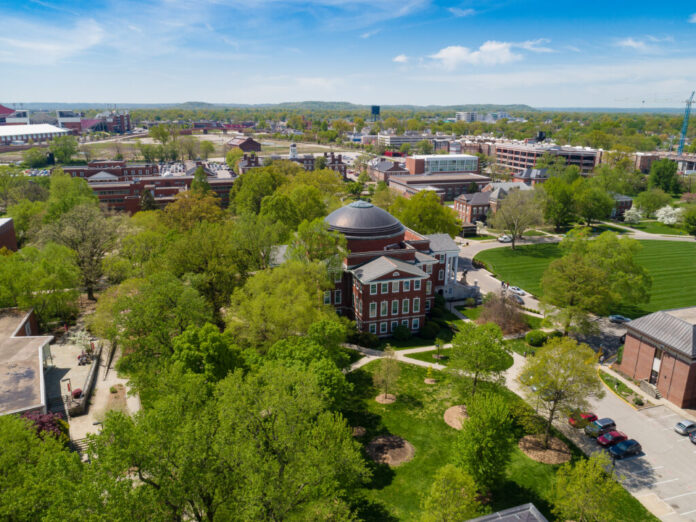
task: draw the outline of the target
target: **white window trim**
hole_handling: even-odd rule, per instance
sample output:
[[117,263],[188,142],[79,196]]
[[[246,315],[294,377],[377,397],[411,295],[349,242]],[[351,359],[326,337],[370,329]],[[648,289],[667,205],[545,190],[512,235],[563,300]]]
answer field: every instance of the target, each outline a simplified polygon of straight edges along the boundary
[[376,317],[377,315],[377,304],[376,302],[372,302],[369,306],[369,317],[372,318]]
[[[392,307],[391,311],[392,315],[398,315],[399,313],[399,300],[397,299],[393,300],[391,305]],[[396,306],[396,311],[395,308],[395,304]]]
[[330,305],[331,303],[331,291],[328,291],[328,290],[324,292],[324,304],[326,305]]
[[431,281],[427,281],[426,284],[426,294],[429,295],[432,293],[432,283]]
[[339,289],[335,291],[334,300],[334,304],[341,304],[342,302],[342,291]]
[[375,283],[371,284],[370,285],[370,295],[376,295],[377,293],[377,284]]
[[421,281],[420,279],[416,279],[415,281],[414,279],[414,290],[416,291],[420,291],[421,289]]
[[444,280],[444,269],[440,269],[438,273],[438,280]]
[[392,282],[392,293],[398,293],[399,291],[399,281],[396,281]]
[[420,323],[420,322],[419,318],[414,318],[412,321],[412,330],[416,330],[419,329]]
[[407,319],[403,319],[401,323],[404,326],[409,327],[409,320]]
[[377,328],[376,323],[370,323],[369,328],[369,332],[373,334],[376,334],[377,332]]
[[410,309],[410,301],[408,298],[404,298],[402,301],[402,314],[408,314]]
[[380,317],[385,317],[389,315],[389,302],[387,301],[381,301],[380,304]]
[[420,313],[420,298],[416,297],[413,300],[413,304],[412,309],[413,307],[413,313]]
[[410,291],[410,286],[411,281],[409,280],[404,280],[403,283],[403,291],[406,292]]
[[[389,283],[381,283],[381,293],[384,294],[389,293]],[[386,286],[386,291],[385,289]]]
[[380,325],[380,334],[384,334],[388,332],[388,323],[386,322],[381,322]]

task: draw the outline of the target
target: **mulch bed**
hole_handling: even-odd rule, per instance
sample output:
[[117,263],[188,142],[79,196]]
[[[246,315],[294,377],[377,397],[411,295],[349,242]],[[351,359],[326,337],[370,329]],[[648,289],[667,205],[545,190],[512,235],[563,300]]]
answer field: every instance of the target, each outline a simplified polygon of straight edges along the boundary
[[462,429],[463,423],[468,417],[467,409],[465,405],[457,405],[447,409],[444,414],[444,421],[450,426],[455,429],[460,430]]
[[571,459],[571,453],[569,448],[563,441],[556,437],[549,438],[549,447],[545,449],[543,445],[544,435],[528,435],[520,439],[518,446],[523,453],[533,460],[539,462],[547,464],[561,464],[567,462]]
[[393,435],[387,436],[380,436],[372,440],[365,448],[369,457],[376,462],[386,464],[393,468],[412,460],[415,454],[415,449],[413,445],[400,437]]
[[391,404],[395,402],[396,400],[396,396],[391,394],[379,394],[375,399],[375,401],[381,404]]

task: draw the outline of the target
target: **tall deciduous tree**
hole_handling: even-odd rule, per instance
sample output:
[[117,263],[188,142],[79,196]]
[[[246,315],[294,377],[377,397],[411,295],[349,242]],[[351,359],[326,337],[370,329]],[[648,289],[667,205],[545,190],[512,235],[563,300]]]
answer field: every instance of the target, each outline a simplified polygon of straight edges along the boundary
[[426,522],[455,522],[472,519],[483,514],[484,510],[478,499],[478,488],[472,477],[452,464],[448,464],[437,470],[434,480],[428,495],[423,499],[421,521]]
[[206,194],[210,192],[211,188],[207,178],[207,175],[204,168],[200,166],[194,171],[194,178],[191,184],[191,190],[200,194]]
[[603,389],[595,369],[596,354],[588,345],[578,343],[572,339],[565,337],[552,339],[532,356],[528,358],[519,377],[519,382],[528,388],[536,401],[547,413],[547,419],[544,440],[544,444],[548,447],[551,425],[559,411],[588,408],[588,398],[603,396]]
[[107,219],[99,208],[90,204],[83,204],[75,207],[60,217],[57,222],[47,226],[43,233],[45,239],[64,245],[77,253],[77,262],[82,274],[83,284],[90,300],[95,300],[94,289],[103,273],[102,262],[106,254],[114,244],[116,237],[117,219]]
[[95,206],[99,203],[97,197],[85,179],[79,178],[74,178],[66,174],[60,169],[54,169],[51,175],[49,193],[47,204],[45,219],[46,222],[54,222],[61,216],[76,206],[84,204],[90,204]]
[[400,375],[400,367],[394,350],[390,347],[384,351],[384,355],[380,360],[373,376],[373,379],[376,386],[382,390],[384,396],[386,397],[393,388]]
[[544,217],[547,222],[552,223],[557,231],[573,222],[575,215],[575,205],[574,192],[571,185],[565,181],[560,177],[550,177],[541,187],[543,197],[544,211]]
[[636,207],[640,209],[646,217],[653,217],[656,211],[661,208],[670,203],[671,199],[669,195],[660,188],[655,187],[641,193],[636,197],[634,202]]
[[654,161],[651,165],[648,182],[650,188],[658,188],[667,193],[672,193],[677,194],[681,193],[681,186],[677,174],[677,161],[666,158]]
[[448,367],[456,376],[461,372],[472,378],[471,395],[475,394],[479,380],[487,380],[498,377],[510,366],[512,361],[510,353],[503,343],[503,334],[497,325],[490,323],[479,325],[467,322],[459,327],[459,331],[452,340],[452,348]]
[[205,140],[200,142],[199,148],[200,154],[203,160],[207,160],[211,154],[215,151],[215,145],[210,141]]
[[509,408],[504,398],[496,394],[487,393],[478,395],[466,405],[469,417],[463,424],[462,429],[455,443],[455,463],[468,473],[481,488],[489,489],[500,481],[505,473],[505,469],[514,447],[514,440],[512,436],[512,421]]
[[542,214],[534,193],[530,191],[515,190],[510,193],[502,202],[491,219],[491,225],[493,228],[503,230],[509,234],[512,240],[511,246],[514,250],[517,239],[521,238],[524,232],[530,228],[538,225],[542,223]]
[[413,229],[422,234],[446,233],[453,237],[460,232],[460,224],[455,213],[451,208],[441,205],[439,197],[433,191],[421,191],[409,198],[398,197],[389,208],[390,212],[406,226]]
[[51,143],[49,149],[54,155],[56,161],[63,164],[68,163],[77,152],[78,148],[78,143],[76,138],[71,135],[67,135],[63,136],[59,136],[54,138]]
[[340,265],[347,252],[347,243],[344,235],[328,229],[323,219],[318,218],[311,222],[305,220],[299,226],[297,231],[288,248],[288,258],[304,262],[319,261],[327,262],[330,271],[340,269]]
[[213,324],[207,323],[201,327],[191,325],[180,335],[173,339],[173,350],[172,361],[179,364],[187,371],[204,375],[208,382],[216,382],[221,380],[234,370],[243,366],[243,361],[240,350],[235,344],[232,335],[227,332],[222,332]]
[[225,212],[220,208],[218,199],[213,193],[202,193],[198,191],[184,191],[177,195],[174,202],[167,205],[164,211],[164,221],[167,225],[180,231],[188,230],[203,222],[221,222],[224,218]]
[[588,226],[596,221],[608,218],[611,214],[612,209],[615,203],[613,199],[599,184],[580,178],[573,183],[572,188],[574,193],[575,205],[576,210],[579,216],[583,218]]

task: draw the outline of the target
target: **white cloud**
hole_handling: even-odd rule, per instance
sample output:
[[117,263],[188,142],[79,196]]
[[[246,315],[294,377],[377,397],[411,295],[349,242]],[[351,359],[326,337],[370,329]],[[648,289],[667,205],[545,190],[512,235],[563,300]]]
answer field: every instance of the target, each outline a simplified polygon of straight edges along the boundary
[[5,19],[3,34],[0,38],[0,62],[11,63],[52,64],[62,61],[89,49],[104,41],[105,31],[94,19],[82,19],[77,21],[72,28],[62,28],[54,24],[46,25],[37,25],[18,20],[11,20]]
[[458,17],[465,17],[472,16],[477,13],[476,12],[475,10],[470,8],[466,9],[464,9],[456,7],[451,7],[447,9],[453,16]]
[[543,44],[548,44],[551,40],[544,38],[540,38],[538,39],[525,41],[517,44],[513,44],[513,47],[518,47],[532,52],[545,53],[551,53],[556,51],[548,47],[543,46]]
[[696,23],[696,13],[695,13],[691,15],[688,20],[689,23]]
[[651,50],[650,46],[649,46],[643,41],[635,39],[631,37],[628,37],[620,40],[616,43],[617,46],[625,48],[629,48],[644,52]]
[[578,47],[570,45],[568,45],[564,47],[566,49],[573,52],[580,53],[581,51]]
[[392,62],[403,64],[407,63],[409,59],[408,56],[404,55],[405,54],[400,54],[393,58]]
[[446,69],[451,70],[462,64],[493,66],[517,61],[523,58],[521,54],[513,52],[515,48],[537,53],[550,53],[556,51],[543,45],[549,43],[549,39],[542,38],[520,42],[512,42],[488,41],[484,43],[476,50],[461,46],[449,46],[428,57],[438,62]]
[[380,32],[380,29],[374,29],[376,30],[369,31],[364,33],[360,35],[362,39],[367,39],[373,36],[374,36]]

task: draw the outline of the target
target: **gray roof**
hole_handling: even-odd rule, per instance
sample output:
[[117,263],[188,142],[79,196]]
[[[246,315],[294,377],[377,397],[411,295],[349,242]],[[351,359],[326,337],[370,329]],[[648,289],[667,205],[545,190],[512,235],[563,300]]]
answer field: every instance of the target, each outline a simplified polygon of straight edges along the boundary
[[611,195],[614,200],[617,201],[634,201],[632,200],[634,199],[629,196],[621,194],[616,193],[612,193]]
[[0,218],[0,229],[4,228],[5,226],[9,226],[8,227],[13,224],[13,218],[9,217],[4,217],[6,218]]
[[373,169],[378,171],[383,172],[390,170],[406,171],[405,167],[395,162],[387,160],[382,160],[372,166]]
[[416,261],[419,263],[437,263],[438,260],[432,256],[431,256],[420,251],[416,251],[415,256]]
[[491,514],[472,519],[468,522],[488,522],[492,521],[507,522],[548,522],[547,520],[532,503],[528,503]]
[[397,272],[400,274],[395,278],[401,278],[405,275],[412,277],[416,277],[427,278],[428,276],[424,271],[415,266],[400,260],[384,256],[381,256],[359,267],[352,270],[353,274],[363,283],[374,281],[384,276],[393,272]]
[[696,359],[696,307],[659,311],[634,320],[627,324],[627,329],[636,333],[648,336],[656,341],[681,353],[692,359]]
[[118,176],[112,174],[105,171],[100,171],[87,179],[90,181],[98,181],[119,180]]
[[491,192],[476,192],[474,193],[466,193],[461,195],[466,201],[470,205],[488,205],[490,201],[491,196]]
[[455,251],[459,252],[459,246],[452,239],[448,234],[442,233],[434,234],[425,235],[426,238],[430,240],[430,247],[433,252]]
[[327,216],[325,220],[330,229],[343,233],[348,237],[361,238],[390,237],[403,233],[405,229],[399,220],[384,210],[368,202],[360,200],[336,210]]
[[506,191],[517,188],[523,190],[532,190],[532,188],[524,183],[520,182],[490,182],[486,188],[490,187],[492,192],[497,189],[502,189]]
[[514,175],[515,178],[528,179],[548,179],[549,175],[548,174],[548,170],[544,168],[540,169],[532,168],[528,168],[523,171],[519,173]]

